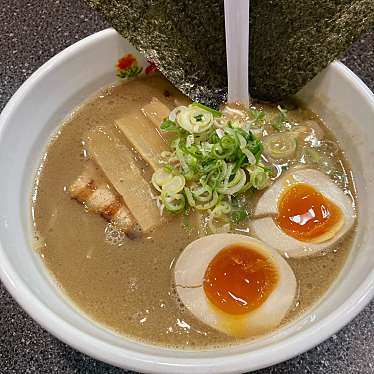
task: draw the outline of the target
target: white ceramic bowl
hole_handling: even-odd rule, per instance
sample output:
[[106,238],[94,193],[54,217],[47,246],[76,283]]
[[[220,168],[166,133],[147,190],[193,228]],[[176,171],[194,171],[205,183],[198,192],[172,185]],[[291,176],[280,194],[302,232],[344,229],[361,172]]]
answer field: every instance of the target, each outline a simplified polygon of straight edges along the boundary
[[[32,250],[30,244],[31,231],[30,206],[31,188],[34,174],[49,138],[59,124],[81,101],[101,87],[115,80],[114,62],[126,52],[138,53],[113,30],[109,29],[93,35],[68,48],[53,58],[33,74],[11,99],[1,115],[0,126],[0,238],[0,273],[1,279],[9,291],[22,307],[39,323],[58,338],[84,353],[117,366],[145,372],[174,373],[234,373],[262,368],[283,361],[309,349],[327,338],[351,320],[370,300],[374,293],[374,230],[367,229],[374,227],[374,186],[373,147],[370,143],[374,137],[374,95],[353,73],[340,63],[333,63],[301,91],[300,97],[309,103],[309,107],[324,118],[340,140],[352,164],[358,192],[359,216],[358,231],[353,250],[338,280],[319,304],[303,317],[272,335],[252,342],[221,350],[188,352],[172,350],[143,344],[118,336],[90,321],[65,299],[49,277],[39,257]],[[142,64],[147,63],[140,58]]]

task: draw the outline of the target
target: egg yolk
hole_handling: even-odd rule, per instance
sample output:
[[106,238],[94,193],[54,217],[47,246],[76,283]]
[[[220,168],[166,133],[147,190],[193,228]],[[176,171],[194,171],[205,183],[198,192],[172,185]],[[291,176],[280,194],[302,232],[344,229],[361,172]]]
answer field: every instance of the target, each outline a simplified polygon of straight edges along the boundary
[[284,192],[280,199],[278,206],[278,216],[276,220],[280,228],[289,235],[300,241],[308,241],[313,242],[317,238],[324,238],[324,240],[319,240],[319,242],[329,239],[335,234],[334,230],[342,221],[342,213],[339,207],[311,186],[303,183],[294,184]]
[[225,248],[216,255],[209,264],[204,277],[204,281],[203,285],[205,293],[210,302],[224,312],[234,315],[244,314],[257,308],[266,300],[274,288],[278,281],[278,274],[273,264],[264,256],[254,249],[244,244],[239,244],[230,246]]

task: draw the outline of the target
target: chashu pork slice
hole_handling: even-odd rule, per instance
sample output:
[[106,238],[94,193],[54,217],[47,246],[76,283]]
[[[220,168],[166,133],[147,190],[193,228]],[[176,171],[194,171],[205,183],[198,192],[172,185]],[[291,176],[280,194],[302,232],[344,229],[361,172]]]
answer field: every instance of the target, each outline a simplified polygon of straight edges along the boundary
[[86,161],[84,170],[69,187],[70,196],[85,206],[90,211],[100,215],[127,233],[131,238],[136,230],[136,222],[120,196],[110,185],[108,181],[95,164],[91,161]]

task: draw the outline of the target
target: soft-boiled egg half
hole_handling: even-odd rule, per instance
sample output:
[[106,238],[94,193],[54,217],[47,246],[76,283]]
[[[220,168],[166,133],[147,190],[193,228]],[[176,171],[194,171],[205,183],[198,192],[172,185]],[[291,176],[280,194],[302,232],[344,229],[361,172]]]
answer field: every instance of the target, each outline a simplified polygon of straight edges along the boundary
[[269,187],[259,200],[255,210],[255,217],[262,217],[253,220],[252,227],[255,235],[269,245],[275,248],[286,257],[300,257],[315,254],[335,243],[351,228],[355,220],[355,213],[352,200],[327,176],[318,170],[310,169],[292,169]]
[[296,293],[296,280],[293,272],[288,264],[277,251],[267,246],[259,240],[243,235],[226,233],[211,235],[198,239],[187,246],[178,259],[175,266],[175,286],[180,300],[196,318],[215,329],[230,335],[240,337],[246,337],[258,335],[270,331],[279,325],[293,304]]

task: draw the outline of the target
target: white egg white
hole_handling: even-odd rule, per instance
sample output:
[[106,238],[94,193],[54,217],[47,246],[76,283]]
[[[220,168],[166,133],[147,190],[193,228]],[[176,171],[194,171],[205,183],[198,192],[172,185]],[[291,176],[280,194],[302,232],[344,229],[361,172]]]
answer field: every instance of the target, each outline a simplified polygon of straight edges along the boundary
[[[181,301],[196,318],[215,329],[232,336],[247,337],[265,333],[279,326],[294,302],[296,291],[296,279],[292,270],[286,261],[273,249],[266,246],[259,240],[243,235],[226,233],[206,236],[191,243],[184,249],[177,261],[174,269],[176,290]],[[203,287],[204,276],[210,262],[223,248],[235,244],[241,244],[265,256],[277,271],[278,281],[268,298],[256,309],[247,313],[239,315],[232,315],[224,312],[212,304],[207,297]]]
[[[252,222],[252,228],[255,235],[269,245],[277,249],[284,257],[302,257],[316,254],[335,243],[353,226],[355,219],[355,213],[352,200],[327,176],[323,173],[317,170],[311,169],[293,169],[288,172],[265,191],[258,201],[255,211],[255,218]],[[309,242],[297,240],[286,233],[275,223],[274,218],[278,213],[278,205],[280,197],[288,188],[297,183],[304,183],[311,186],[340,208],[342,212],[342,220],[339,225],[332,228],[325,240],[321,237]]]

